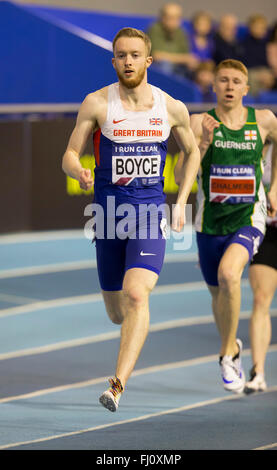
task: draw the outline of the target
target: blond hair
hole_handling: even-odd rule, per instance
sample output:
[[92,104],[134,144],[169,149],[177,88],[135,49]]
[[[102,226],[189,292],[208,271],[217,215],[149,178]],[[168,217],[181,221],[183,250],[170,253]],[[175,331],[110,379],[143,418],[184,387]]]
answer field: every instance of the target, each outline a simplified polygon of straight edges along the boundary
[[116,34],[116,35],[113,40],[113,52],[115,49],[115,45],[117,40],[122,37],[133,38],[139,38],[143,40],[144,41],[147,53],[147,56],[150,56],[152,44],[150,39],[148,35],[141,30],[139,30],[135,28],[130,27],[126,27],[122,29]]
[[215,75],[217,75],[217,74],[221,69],[226,68],[238,70],[244,74],[246,77],[248,82],[248,71],[246,67],[241,61],[233,59],[225,59],[218,64],[215,69]]

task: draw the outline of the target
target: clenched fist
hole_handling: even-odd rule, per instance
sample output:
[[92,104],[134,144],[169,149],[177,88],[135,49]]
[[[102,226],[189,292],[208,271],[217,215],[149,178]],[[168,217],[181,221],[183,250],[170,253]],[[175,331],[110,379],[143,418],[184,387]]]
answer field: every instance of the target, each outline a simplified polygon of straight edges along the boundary
[[208,114],[206,112],[203,117],[202,124],[202,140],[210,144],[212,143],[214,129],[219,127],[220,125],[218,121]]
[[93,186],[93,180],[90,169],[82,169],[79,176],[79,182],[80,188],[87,191],[88,190]]

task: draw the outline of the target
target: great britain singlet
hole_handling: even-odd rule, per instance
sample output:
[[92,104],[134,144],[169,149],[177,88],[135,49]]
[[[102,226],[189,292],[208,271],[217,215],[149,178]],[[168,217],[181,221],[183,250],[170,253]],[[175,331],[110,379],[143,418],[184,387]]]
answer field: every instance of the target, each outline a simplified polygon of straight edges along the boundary
[[135,112],[124,109],[119,94],[119,83],[113,83],[108,88],[108,97],[107,116],[104,125],[94,135],[94,151],[96,163],[95,172],[95,202],[105,207],[108,196],[115,196],[115,207],[121,204],[133,204],[135,207],[142,203],[159,205],[164,203],[165,197],[163,192],[164,180],[163,173],[167,151],[167,143],[170,132],[165,96],[161,89],[151,85],[154,102],[153,107],[147,111]]
[[262,154],[263,144],[256,121],[255,110],[249,106],[247,120],[244,126],[238,130],[229,129],[219,120],[214,109],[207,112],[219,122],[220,126],[214,130],[213,140],[202,160],[198,176],[197,212],[195,223],[196,231],[214,235],[225,235],[232,233],[245,226],[252,226],[264,233],[265,229],[266,207],[266,200],[264,188],[262,182]]

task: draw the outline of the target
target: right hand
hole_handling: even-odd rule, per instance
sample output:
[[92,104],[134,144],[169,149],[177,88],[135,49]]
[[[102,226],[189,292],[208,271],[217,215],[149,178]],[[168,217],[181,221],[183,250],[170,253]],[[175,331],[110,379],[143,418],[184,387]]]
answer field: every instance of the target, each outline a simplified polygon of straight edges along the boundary
[[220,123],[210,115],[206,113],[205,112],[203,117],[202,124],[202,140],[210,144],[211,144],[213,139],[214,129],[219,127]]
[[80,188],[87,191],[88,190],[93,186],[93,180],[90,169],[84,169],[80,171],[79,182]]
[[172,230],[176,231],[177,232],[181,232],[186,222],[185,211],[185,204],[181,204],[177,202],[174,206],[173,208],[172,215],[172,222],[171,226]]

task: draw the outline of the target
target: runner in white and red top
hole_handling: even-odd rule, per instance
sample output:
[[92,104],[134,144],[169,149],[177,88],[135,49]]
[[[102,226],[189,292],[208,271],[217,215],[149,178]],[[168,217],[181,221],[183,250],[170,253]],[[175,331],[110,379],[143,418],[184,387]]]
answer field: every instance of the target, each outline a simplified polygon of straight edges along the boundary
[[[89,138],[94,134],[94,149],[96,161],[94,207],[98,213],[96,217],[96,248],[99,279],[107,312],[113,323],[122,324],[119,350],[114,378],[110,378],[110,388],[101,395],[100,403],[111,411],[116,411],[121,394],[135,365],[148,333],[149,323],[149,296],[157,281],[162,265],[165,251],[164,212],[158,207],[166,201],[163,189],[163,174],[168,138],[171,130],[186,158],[181,170],[181,179],[172,222],[172,229],[180,232],[185,222],[184,209],[200,165],[200,153],[190,126],[189,115],[185,105],[147,82],[147,69],[152,63],[150,39],[146,34],[133,28],[124,28],[114,37],[112,62],[119,81],[87,95],[80,108],[75,126],[63,158],[63,170],[70,176],[77,179],[82,189],[89,190],[94,182],[90,171],[81,167],[80,158]],[[157,218],[149,222],[146,206],[151,205]],[[132,212],[128,219],[132,229],[125,230],[125,211]],[[99,230],[99,219],[105,222]],[[151,232],[156,232],[156,238]]]

